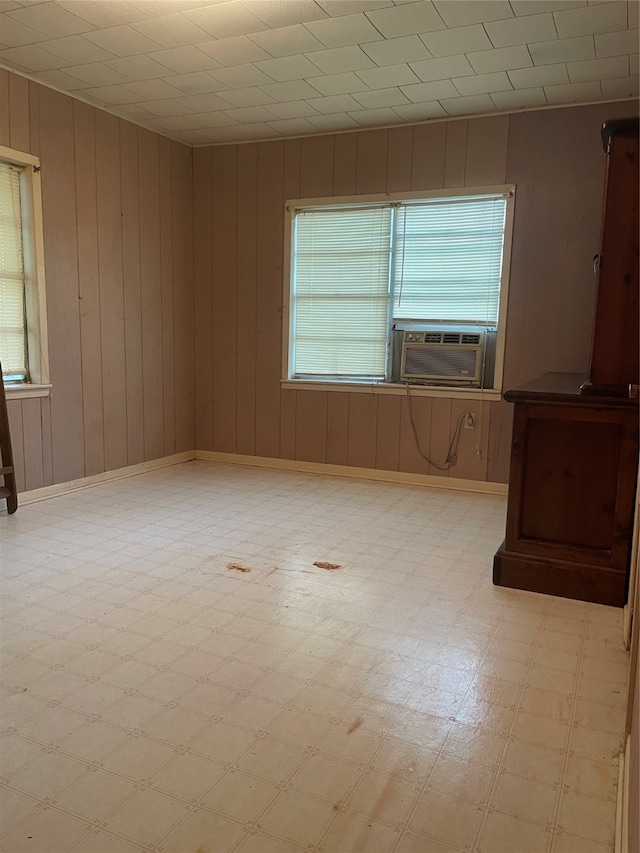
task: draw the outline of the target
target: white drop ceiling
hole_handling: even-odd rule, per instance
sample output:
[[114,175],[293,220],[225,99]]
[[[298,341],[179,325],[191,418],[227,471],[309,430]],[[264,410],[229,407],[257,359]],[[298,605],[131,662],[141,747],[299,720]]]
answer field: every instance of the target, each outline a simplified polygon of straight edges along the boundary
[[624,99],[638,96],[638,0],[395,0],[47,0],[0,0],[0,64],[189,145],[279,138],[548,106]]

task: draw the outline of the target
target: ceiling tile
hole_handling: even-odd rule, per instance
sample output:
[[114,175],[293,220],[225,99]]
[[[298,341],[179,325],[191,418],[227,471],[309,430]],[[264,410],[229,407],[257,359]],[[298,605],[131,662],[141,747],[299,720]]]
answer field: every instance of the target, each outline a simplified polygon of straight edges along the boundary
[[85,94],[99,102],[113,105],[133,103],[140,100],[138,96],[124,86],[114,85],[88,89],[84,90]]
[[501,110],[515,110],[546,105],[547,101],[545,96],[544,91],[540,86],[528,89],[521,89],[491,94],[491,98],[497,108]]
[[394,112],[404,121],[420,121],[447,116],[446,112],[438,101],[432,101],[416,104],[412,104],[405,106],[399,106],[394,108]]
[[630,63],[630,72],[632,76],[634,75],[640,78],[639,56],[637,53],[629,57]]
[[514,12],[517,16],[522,16],[539,14],[545,12],[553,12],[559,10],[587,7],[587,0],[511,0],[511,5]]
[[114,58],[114,54],[99,47],[81,36],[75,35],[57,39],[50,40],[40,45],[51,53],[64,59],[67,63],[76,64],[92,63]]
[[491,49],[492,45],[483,27],[478,25],[457,28],[443,32],[421,34],[421,38],[434,57],[438,57]]
[[162,80],[156,79],[154,80],[149,80],[127,84],[126,88],[133,92],[138,96],[136,101],[147,100],[156,100],[179,97],[184,93]]
[[601,86],[603,97],[610,99],[636,97],[640,94],[638,74],[637,73],[630,77],[607,79],[601,81]]
[[410,3],[399,6],[395,6],[391,8],[367,12],[367,16],[377,29],[387,38],[398,37],[417,33],[430,32],[446,29],[446,25],[436,10],[432,2],[425,0],[418,2]]
[[153,17],[165,15],[178,11],[186,11],[208,5],[213,5],[220,2],[227,2],[227,0],[150,0],[128,0],[129,4],[137,9],[142,11],[147,17]]
[[110,60],[104,63],[109,67],[127,76],[132,80],[142,80],[169,76],[169,72],[167,68],[149,57],[145,55],[136,55]]
[[176,131],[172,132],[172,138],[184,144],[196,146],[207,145],[220,141],[218,134],[222,132],[230,131],[230,128],[221,128],[213,130],[196,130]]
[[67,11],[72,13],[97,27],[107,27],[130,23],[144,18],[146,14],[124,0],[110,0],[106,2],[102,0],[83,0],[79,2],[75,0],[59,0],[58,5]]
[[269,105],[269,111],[279,118],[301,118],[319,114],[310,104],[305,101],[300,100],[298,101],[292,101],[281,103],[274,103]]
[[[352,72],[341,73],[343,74],[327,75],[312,78],[308,78],[307,82],[323,95],[347,94],[355,92],[361,92],[369,89],[364,82]],[[287,85],[285,84],[275,84],[278,85]]]
[[193,111],[198,112],[205,112],[219,110],[226,110],[229,106],[229,102],[224,100],[216,94],[202,94],[198,95],[187,96],[177,99],[177,103],[186,108],[183,112],[188,113]]
[[522,45],[508,47],[471,53],[468,57],[469,61],[477,73],[490,73],[502,70],[506,71],[518,68],[527,67],[533,65],[530,53],[526,46]]
[[47,35],[41,33],[17,21],[15,21],[6,15],[2,15],[0,19],[0,41],[8,47],[16,47],[43,41],[47,38]]
[[200,113],[187,116],[197,127],[204,128],[211,128],[238,124],[235,120],[226,115],[226,113],[219,111]]
[[557,12],[554,15],[557,31],[560,38],[567,38],[601,33],[618,31],[627,28],[627,2],[608,2],[600,5]]
[[348,130],[360,127],[352,118],[345,113],[338,113],[324,116],[315,116],[309,117],[309,121],[319,130],[324,132]]
[[170,76],[164,78],[166,82],[175,87],[185,94],[203,94],[217,92],[224,88],[223,84],[205,72],[199,71],[185,74]]
[[226,3],[204,7],[183,13],[195,24],[218,39],[223,39],[268,29],[268,25],[253,14],[246,8],[236,3]]
[[548,102],[552,104],[560,104],[573,103],[585,101],[596,101],[600,99],[601,95],[601,88],[599,82],[582,82],[578,83],[571,83],[564,85],[551,86],[545,87],[545,92]]
[[318,91],[302,79],[284,82],[264,84],[260,88],[272,98],[279,102],[296,101],[311,97],[318,97]]
[[358,75],[369,88],[373,89],[388,88],[394,86],[407,85],[418,82],[419,78],[413,72],[407,64],[400,64],[395,66],[388,66],[380,68],[374,68],[358,72]]
[[262,122],[263,123],[256,123],[243,125],[241,129],[242,131],[242,139],[250,138],[260,139],[277,137],[277,133],[269,127],[266,123]]
[[334,18],[328,18],[304,24],[306,28],[327,47],[333,48],[365,43],[381,40],[383,36],[371,23],[364,13]]
[[201,29],[182,14],[176,13],[156,18],[152,18],[132,24],[134,29],[166,48],[177,47],[195,44],[209,40],[210,34]]
[[272,129],[283,135],[294,136],[312,133],[316,130],[312,124],[304,118],[296,119],[280,119],[266,122]]
[[638,53],[640,41],[640,34],[638,29],[620,31],[595,35],[595,43],[596,55],[599,57],[607,57]]
[[361,45],[362,50],[379,66],[392,65],[404,62],[411,62],[429,58],[430,54],[423,43],[417,35],[413,35],[380,41]]
[[317,69],[305,56],[294,56],[267,60],[258,62],[257,66],[268,75],[275,80],[279,82],[283,82],[289,80],[300,79],[317,75]]
[[[474,74],[474,70],[471,66],[466,56],[464,54],[435,59],[430,59],[419,62],[411,63],[410,66],[416,75],[424,82],[463,76],[467,74]],[[471,54],[472,58],[478,54]]]
[[159,116],[169,116],[182,115],[194,112],[192,108],[180,102],[185,99],[165,99],[163,100],[149,101],[144,105],[147,110],[152,113]]
[[640,3],[636,2],[630,2],[628,8],[628,27],[634,29],[638,29],[640,26]]
[[475,95],[477,96],[451,98],[453,99],[442,99],[440,103],[449,115],[466,115],[492,112],[493,102],[488,94]]
[[64,68],[66,73],[76,78],[88,86],[96,87],[116,84],[130,82],[130,78],[112,69],[101,63],[88,63]]
[[383,89],[375,91],[359,92],[354,94],[354,98],[366,109],[374,109],[392,107],[409,104],[410,102],[396,86],[388,89]]
[[592,36],[586,36],[577,38],[563,39],[557,39],[553,41],[536,43],[529,46],[529,51],[536,65],[542,65],[563,62],[590,59],[595,57],[594,41]]
[[187,46],[183,47],[175,48],[152,52],[147,55],[173,71],[177,73],[186,73],[209,70],[220,67],[220,63],[210,56],[202,52],[198,47],[192,46]]
[[427,101],[458,96],[459,93],[450,80],[443,80],[425,83],[421,83],[407,86],[402,86],[401,90],[409,100],[415,103],[422,101]]
[[18,47],[12,48],[0,51],[0,62],[8,64],[12,66],[15,65],[27,71],[41,71],[54,69],[64,65],[63,61],[42,49],[37,45],[26,45]]
[[214,40],[199,44],[198,48],[224,66],[233,66],[272,58],[269,54],[252,41],[247,36],[241,36],[229,39]]
[[273,116],[268,110],[261,106],[251,106],[227,110],[226,115],[234,120],[243,124],[247,124],[273,120]]
[[227,90],[219,93],[222,99],[232,105],[238,107],[246,107],[262,105],[272,103],[274,99],[258,87],[247,87],[247,88]]
[[535,87],[541,87],[559,84],[568,83],[569,79],[566,66],[563,62],[559,64],[552,64],[522,69],[513,70],[507,73],[515,89],[527,89]]
[[92,29],[92,25],[56,4],[50,3],[38,3],[6,13],[7,17],[34,29],[44,34],[51,39],[85,32]]
[[273,78],[267,75],[253,64],[249,63],[228,68],[222,68],[211,71],[211,75],[217,79],[227,87],[235,87],[244,88],[250,86],[265,84],[269,84],[273,82]]
[[391,108],[381,108],[379,109],[361,110],[349,112],[349,115],[362,126],[374,126],[376,127],[392,125],[397,122],[397,115]]
[[494,47],[503,47],[542,41],[547,41],[556,38],[556,31],[553,16],[549,13],[536,15],[485,24],[485,28]]
[[198,127],[188,116],[174,116],[172,117],[154,118],[151,123],[160,130],[177,131],[195,129]]
[[315,0],[320,7],[333,17],[338,17],[348,15],[355,13],[381,9],[393,6],[392,0]]
[[584,82],[600,80],[608,78],[617,78],[629,76],[629,62],[627,56],[618,56],[616,57],[604,58],[568,63],[569,78],[571,82]]
[[73,91],[78,89],[85,88],[86,84],[61,70],[51,70],[38,72],[37,76],[39,80],[57,89],[64,91]]
[[272,56],[277,57],[289,56],[324,49],[323,43],[314,37],[303,25],[295,25],[253,34],[250,37],[256,44]]
[[242,5],[271,28],[275,28],[315,21],[327,17],[327,13],[320,8],[313,0],[297,0],[296,4],[287,0],[270,0],[266,2],[262,0],[244,0]]
[[146,110],[139,104],[127,104],[125,105],[118,105],[116,109],[118,115],[135,122],[145,122],[149,123],[155,119],[155,116]]
[[485,93],[505,91],[510,90],[512,86],[505,71],[493,73],[455,78],[452,81],[459,93],[464,96],[476,95]]
[[162,46],[153,41],[135,30],[128,25],[111,27],[85,34],[90,41],[120,57],[156,51]]
[[319,113],[329,114],[341,112],[346,112],[359,109],[360,105],[351,95],[337,95],[311,99],[309,102]]
[[440,2],[436,0],[434,4],[440,16],[449,28],[457,27],[514,17],[511,6],[507,0],[465,0],[465,2],[453,2],[446,0]]
[[[319,68],[324,72],[329,74],[360,70],[374,67],[372,60],[357,46],[349,46],[340,48],[328,49],[309,54],[308,58]],[[305,73],[305,77],[315,76],[314,75]]]

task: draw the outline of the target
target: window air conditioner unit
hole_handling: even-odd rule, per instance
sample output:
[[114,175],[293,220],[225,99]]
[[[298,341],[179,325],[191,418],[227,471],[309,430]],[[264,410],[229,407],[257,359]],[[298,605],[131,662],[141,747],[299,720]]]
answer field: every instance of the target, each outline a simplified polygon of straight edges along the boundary
[[400,381],[433,384],[443,383],[449,385],[457,384],[469,386],[482,387],[485,370],[485,354],[487,343],[494,343],[495,331],[482,327],[468,327],[430,326],[416,324],[411,326],[407,325],[400,331],[402,336],[400,368]]

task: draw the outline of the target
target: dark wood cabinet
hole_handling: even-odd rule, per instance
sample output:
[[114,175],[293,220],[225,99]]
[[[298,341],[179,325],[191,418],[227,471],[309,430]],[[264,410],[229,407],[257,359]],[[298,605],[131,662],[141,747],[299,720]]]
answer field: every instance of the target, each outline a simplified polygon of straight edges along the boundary
[[515,404],[506,539],[494,558],[494,584],[619,606],[626,602],[638,448],[638,400],[585,396],[579,390],[585,377],[578,374],[550,373],[505,394],[505,399]]

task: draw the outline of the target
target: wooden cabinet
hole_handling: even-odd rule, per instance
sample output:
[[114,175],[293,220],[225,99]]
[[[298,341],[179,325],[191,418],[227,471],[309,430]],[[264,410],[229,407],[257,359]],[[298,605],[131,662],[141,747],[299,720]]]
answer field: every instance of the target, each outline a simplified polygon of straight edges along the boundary
[[494,558],[494,583],[501,585],[612,605],[622,606],[626,600],[638,449],[638,400],[585,396],[579,392],[584,377],[578,374],[550,373],[505,394],[505,399],[515,404],[506,539]]

